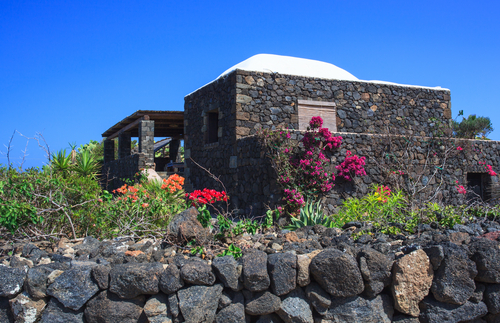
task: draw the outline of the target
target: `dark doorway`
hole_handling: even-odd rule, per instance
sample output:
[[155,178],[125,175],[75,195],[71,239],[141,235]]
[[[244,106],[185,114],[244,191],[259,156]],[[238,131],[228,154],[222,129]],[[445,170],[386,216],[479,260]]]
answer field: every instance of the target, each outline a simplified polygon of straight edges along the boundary
[[491,200],[491,176],[487,173],[467,173],[467,183],[469,192],[467,198],[467,200],[473,201],[480,200],[485,202]]
[[208,132],[207,143],[213,143],[218,142],[218,121],[219,117],[218,110],[214,110],[216,111],[210,111],[208,114]]

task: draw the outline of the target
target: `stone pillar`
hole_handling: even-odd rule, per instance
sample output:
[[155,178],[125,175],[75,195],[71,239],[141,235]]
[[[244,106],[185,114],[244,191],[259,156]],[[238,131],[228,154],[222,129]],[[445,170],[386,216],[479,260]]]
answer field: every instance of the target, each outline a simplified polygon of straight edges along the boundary
[[115,144],[114,140],[110,139],[105,139],[104,142],[104,164],[115,160],[114,152]]
[[172,139],[169,145],[169,157],[173,162],[177,162],[179,158],[180,161],[180,156],[178,153],[180,145],[180,140],[178,139]]
[[131,155],[131,135],[132,134],[124,132],[126,133],[121,133],[118,137],[118,158],[123,158]]
[[145,154],[146,158],[146,162],[145,166],[149,167],[153,167],[154,163],[154,120],[142,120],[139,124],[139,153]]

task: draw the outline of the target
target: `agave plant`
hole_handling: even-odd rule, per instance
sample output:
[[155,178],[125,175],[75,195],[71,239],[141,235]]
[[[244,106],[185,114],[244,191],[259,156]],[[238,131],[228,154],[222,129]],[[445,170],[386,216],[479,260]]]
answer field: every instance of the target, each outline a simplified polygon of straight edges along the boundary
[[67,150],[63,149],[55,153],[52,154],[51,163],[52,170],[56,172],[60,173],[64,176],[65,176],[69,173],[71,166],[71,155],[66,155],[66,151]]
[[291,224],[284,228],[293,231],[299,228],[307,226],[313,226],[319,224],[328,227],[332,227],[333,223],[331,219],[325,216],[321,206],[320,201],[315,202],[313,201],[307,200],[304,206],[300,210],[299,218],[291,217]]
[[72,170],[81,176],[86,177],[90,177],[94,179],[97,177],[99,170],[100,165],[95,159],[89,151],[83,150],[77,155],[76,159],[76,163],[73,165]]

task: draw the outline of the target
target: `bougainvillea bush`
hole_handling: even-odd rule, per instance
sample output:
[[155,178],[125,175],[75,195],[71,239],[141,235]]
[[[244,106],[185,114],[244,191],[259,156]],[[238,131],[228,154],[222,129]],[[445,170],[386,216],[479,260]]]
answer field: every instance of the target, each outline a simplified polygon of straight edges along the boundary
[[299,141],[292,137],[292,131],[285,129],[271,130],[265,129],[259,133],[270,157],[273,166],[277,173],[279,184],[283,187],[284,197],[284,202],[289,213],[296,213],[305,203],[305,198],[314,200],[332,190],[336,177],[334,170],[338,170],[338,176],[350,182],[355,176],[367,175],[364,170],[365,158],[354,155],[348,154],[343,162],[335,168],[331,163],[329,157],[333,151],[342,145],[342,136],[333,136],[329,129],[322,127],[324,121],[318,116],[311,119],[307,130]]

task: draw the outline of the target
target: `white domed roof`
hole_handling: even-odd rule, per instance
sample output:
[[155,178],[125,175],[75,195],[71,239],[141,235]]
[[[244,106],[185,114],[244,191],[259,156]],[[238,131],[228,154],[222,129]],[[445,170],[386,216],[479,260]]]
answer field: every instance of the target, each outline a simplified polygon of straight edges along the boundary
[[306,59],[286,56],[267,54],[257,54],[235,65],[224,72],[218,78],[222,77],[237,69],[269,73],[275,73],[310,77],[326,79],[332,79],[358,81],[358,79],[350,73],[332,64],[315,60]]

